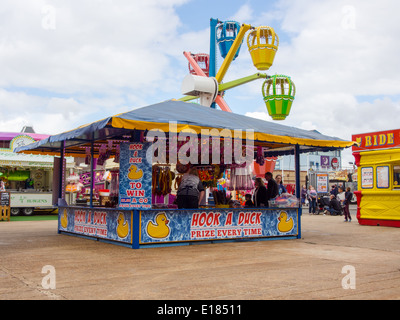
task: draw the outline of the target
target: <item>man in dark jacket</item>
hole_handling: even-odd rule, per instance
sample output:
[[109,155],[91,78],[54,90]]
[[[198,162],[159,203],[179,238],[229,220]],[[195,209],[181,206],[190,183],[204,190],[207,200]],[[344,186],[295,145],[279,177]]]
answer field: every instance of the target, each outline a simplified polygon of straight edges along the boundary
[[268,184],[267,185],[267,200],[269,200],[273,199],[279,194],[279,190],[277,182],[273,179],[272,174],[271,172],[267,172],[266,174],[265,172],[265,179],[266,179]]
[[330,196],[330,201],[329,208],[323,213],[326,214],[328,210],[329,211],[331,215],[341,215],[342,213],[342,208],[340,203],[332,193]]

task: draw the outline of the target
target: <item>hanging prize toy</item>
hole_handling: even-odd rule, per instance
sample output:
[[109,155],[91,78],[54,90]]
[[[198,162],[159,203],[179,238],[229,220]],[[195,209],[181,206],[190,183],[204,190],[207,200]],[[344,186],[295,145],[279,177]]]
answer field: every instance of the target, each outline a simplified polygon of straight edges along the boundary
[[263,166],[265,161],[264,156],[263,148],[260,146],[257,147],[257,152],[256,163],[260,165],[261,166]]

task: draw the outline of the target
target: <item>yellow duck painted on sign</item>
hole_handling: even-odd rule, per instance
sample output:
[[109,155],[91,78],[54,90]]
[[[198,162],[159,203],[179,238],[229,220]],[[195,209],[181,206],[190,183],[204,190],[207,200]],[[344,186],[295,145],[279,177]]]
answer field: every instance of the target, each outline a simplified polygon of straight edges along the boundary
[[61,226],[65,229],[67,228],[68,224],[68,214],[66,209],[64,209],[63,214],[60,220],[61,224]]
[[170,231],[170,229],[167,225],[169,222],[165,213],[159,213],[155,218],[156,223],[153,223],[153,221],[149,221],[147,225],[147,233],[150,237],[159,239],[161,238],[165,238],[169,235]]
[[293,229],[294,223],[292,218],[291,216],[288,220],[287,212],[283,211],[281,211],[279,216],[278,219],[279,221],[278,226],[278,230],[283,233],[285,233],[290,231]]
[[129,169],[128,178],[131,180],[138,180],[142,178],[143,176],[143,171],[140,169],[135,165],[131,165]]
[[120,213],[118,217],[118,220],[117,233],[120,238],[124,238],[128,236],[129,232],[129,225],[127,221],[126,221],[123,213]]

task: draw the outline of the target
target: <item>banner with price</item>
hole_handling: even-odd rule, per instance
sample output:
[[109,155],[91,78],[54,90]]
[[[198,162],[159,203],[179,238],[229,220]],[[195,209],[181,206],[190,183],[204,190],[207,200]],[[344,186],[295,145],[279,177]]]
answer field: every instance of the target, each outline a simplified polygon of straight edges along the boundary
[[134,143],[122,143],[120,146],[120,164],[119,187],[119,207],[122,209],[137,209],[144,210],[151,209],[152,170],[151,155],[149,155],[149,159],[146,158],[147,150],[151,147],[151,143],[144,143],[136,142]]

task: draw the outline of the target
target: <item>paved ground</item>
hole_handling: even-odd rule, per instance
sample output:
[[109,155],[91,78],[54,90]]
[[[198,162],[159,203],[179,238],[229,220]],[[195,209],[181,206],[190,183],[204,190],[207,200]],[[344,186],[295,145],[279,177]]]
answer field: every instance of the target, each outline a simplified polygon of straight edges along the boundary
[[[57,234],[57,221],[36,221],[0,222],[0,299],[229,299],[400,299],[400,228],[360,226],[353,212],[353,222],[345,224],[340,216],[309,215],[306,209],[302,219],[303,228],[302,239],[294,240],[225,243],[135,250],[110,244]],[[46,265],[54,266],[56,273],[56,289],[43,289],[42,284],[42,268]],[[348,265],[354,267],[355,283],[349,280],[354,273],[342,273],[342,268]],[[355,289],[344,289],[342,284],[355,285]]]

